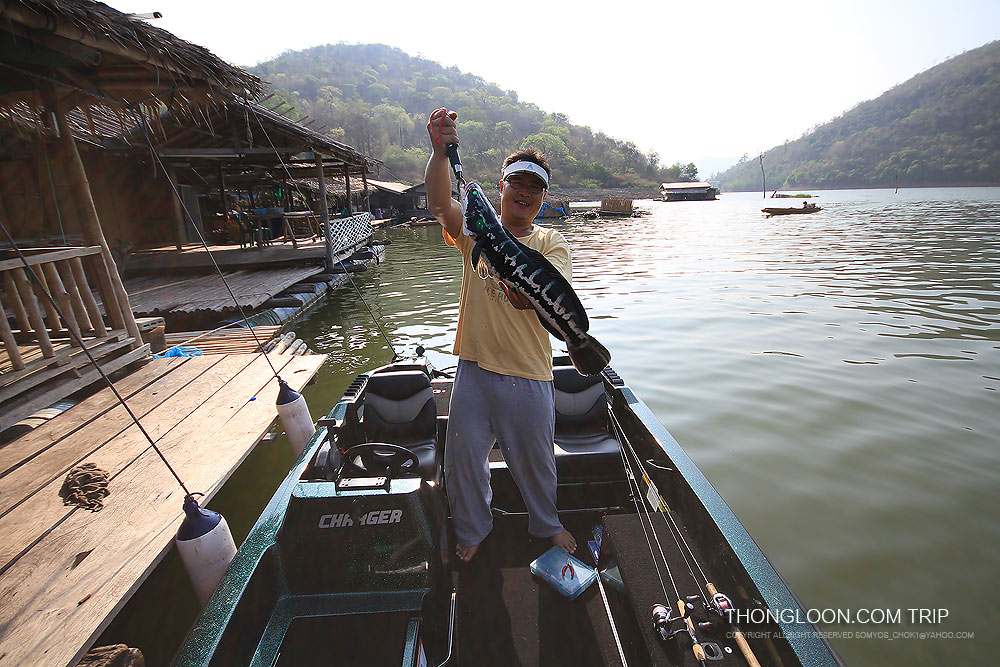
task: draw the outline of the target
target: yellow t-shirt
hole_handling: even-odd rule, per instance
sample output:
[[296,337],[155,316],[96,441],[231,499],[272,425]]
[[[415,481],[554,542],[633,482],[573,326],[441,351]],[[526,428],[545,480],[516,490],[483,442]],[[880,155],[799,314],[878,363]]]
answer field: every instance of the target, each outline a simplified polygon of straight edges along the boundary
[[[494,278],[481,279],[471,265],[471,254],[475,240],[463,233],[455,241],[443,230],[446,240],[460,249],[463,257],[463,273],[458,328],[454,351],[462,359],[475,362],[482,368],[500,374],[545,381],[552,379],[552,353],[549,333],[541,326],[534,309],[518,310],[513,307]],[[573,278],[569,245],[558,231],[535,226],[529,235],[516,239],[523,244],[542,253],[569,282]]]

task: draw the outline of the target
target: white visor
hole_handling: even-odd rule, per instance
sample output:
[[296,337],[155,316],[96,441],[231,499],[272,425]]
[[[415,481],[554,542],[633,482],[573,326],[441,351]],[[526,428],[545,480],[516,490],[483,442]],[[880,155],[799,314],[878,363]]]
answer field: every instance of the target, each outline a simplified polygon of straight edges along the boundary
[[511,164],[504,169],[502,173],[502,180],[506,181],[509,176],[516,173],[530,173],[541,178],[547,188],[549,184],[549,178],[544,168],[534,162],[526,161],[519,161]]

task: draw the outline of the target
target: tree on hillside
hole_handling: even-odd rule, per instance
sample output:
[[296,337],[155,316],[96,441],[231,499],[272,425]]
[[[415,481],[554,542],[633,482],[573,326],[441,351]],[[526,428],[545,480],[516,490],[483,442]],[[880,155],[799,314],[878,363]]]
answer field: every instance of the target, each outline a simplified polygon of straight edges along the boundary
[[522,102],[514,91],[507,91],[476,76],[420,58],[414,58],[395,48],[382,45],[334,44],[284,54],[251,70],[271,84],[271,89],[297,108],[288,116],[308,115],[330,128],[328,134],[385,162],[395,177],[410,182],[421,181],[427,152],[426,121],[431,109],[440,106],[458,110],[464,164],[470,177],[488,181],[495,179],[497,166],[506,154],[519,147],[531,145],[548,154],[553,162],[555,182],[565,186],[603,186],[626,185],[655,189],[656,183],[673,168],[660,166],[657,152],[642,153],[633,143],[616,139],[587,127],[572,124],[564,113],[548,113],[529,103]]

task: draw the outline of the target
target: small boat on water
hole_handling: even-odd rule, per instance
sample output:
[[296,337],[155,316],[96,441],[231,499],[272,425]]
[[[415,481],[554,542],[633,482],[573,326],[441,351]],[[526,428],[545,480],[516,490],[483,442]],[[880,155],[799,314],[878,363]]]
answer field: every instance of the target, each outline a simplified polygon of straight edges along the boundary
[[568,217],[569,213],[569,207],[568,203],[564,201],[558,206],[551,205],[546,200],[535,217],[537,219],[547,219]]
[[[381,667],[524,665],[838,665],[843,663],[725,502],[649,409],[610,367],[598,376],[581,376],[564,357],[553,360],[557,417],[555,443],[560,519],[580,545],[573,559],[547,541],[528,536],[525,506],[498,449],[489,458],[495,526],[469,564],[446,556],[454,551],[442,465],[452,379],[419,356],[358,375],[326,418],[258,520],[176,656],[174,665],[327,665]],[[583,587],[571,595],[558,589],[577,578]],[[549,557],[556,558],[554,570],[543,567]]]
[[823,210],[823,208],[816,205],[808,205],[808,204],[802,207],[786,207],[788,208],[770,207],[761,209],[761,211],[769,217],[780,215],[809,214]]

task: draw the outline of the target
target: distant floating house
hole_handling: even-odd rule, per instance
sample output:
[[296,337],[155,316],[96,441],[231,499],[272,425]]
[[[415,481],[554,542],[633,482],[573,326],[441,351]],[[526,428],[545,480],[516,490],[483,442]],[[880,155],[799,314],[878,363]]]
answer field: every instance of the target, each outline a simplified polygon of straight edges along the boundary
[[390,182],[367,179],[373,191],[371,197],[371,206],[382,208],[385,212],[391,208],[397,210],[399,218],[406,219],[430,215],[426,201],[426,189],[423,183],[412,186],[396,182]]
[[663,201],[700,201],[715,200],[719,190],[707,183],[701,182],[674,182],[672,183],[662,183],[660,189]]

